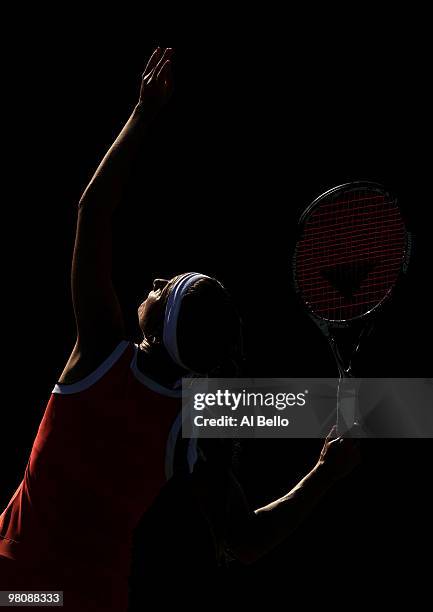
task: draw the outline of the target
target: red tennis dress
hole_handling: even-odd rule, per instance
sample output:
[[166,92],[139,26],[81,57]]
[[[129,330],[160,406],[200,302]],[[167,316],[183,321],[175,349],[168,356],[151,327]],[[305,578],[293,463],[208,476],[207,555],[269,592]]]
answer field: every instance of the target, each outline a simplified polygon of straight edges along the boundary
[[76,384],[55,386],[39,428],[22,481],[0,518],[0,590],[64,590],[64,609],[79,612],[100,610],[121,612],[127,609],[127,603],[132,533],[143,513],[152,503],[170,474],[173,445],[180,427],[180,390],[166,389],[143,375],[137,368],[137,347],[125,341],[120,344],[95,372]]

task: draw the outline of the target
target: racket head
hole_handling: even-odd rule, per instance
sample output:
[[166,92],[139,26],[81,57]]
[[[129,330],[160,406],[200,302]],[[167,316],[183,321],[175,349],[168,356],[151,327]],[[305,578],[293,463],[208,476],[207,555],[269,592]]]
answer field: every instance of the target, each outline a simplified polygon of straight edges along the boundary
[[305,210],[300,218],[297,239],[292,261],[292,272],[295,291],[300,301],[311,317],[322,327],[350,327],[356,321],[366,320],[376,314],[390,298],[402,274],[406,272],[410,257],[411,239],[395,196],[378,183],[367,181],[357,181],[333,187],[315,199]]

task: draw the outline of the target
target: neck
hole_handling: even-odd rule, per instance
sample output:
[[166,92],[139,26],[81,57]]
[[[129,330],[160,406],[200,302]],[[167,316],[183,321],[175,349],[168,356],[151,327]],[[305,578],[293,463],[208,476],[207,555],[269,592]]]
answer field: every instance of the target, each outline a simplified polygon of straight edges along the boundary
[[139,346],[139,351],[137,359],[137,365],[142,372],[160,384],[169,388],[172,388],[178,380],[188,372],[184,369],[174,363],[163,346],[159,344],[155,345],[149,344],[145,338]]

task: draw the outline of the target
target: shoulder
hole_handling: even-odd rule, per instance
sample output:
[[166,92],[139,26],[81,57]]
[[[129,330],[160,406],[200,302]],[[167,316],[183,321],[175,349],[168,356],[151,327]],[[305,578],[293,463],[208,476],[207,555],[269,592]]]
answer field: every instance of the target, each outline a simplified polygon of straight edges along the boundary
[[114,364],[124,353],[129,346],[132,349],[134,345],[126,340],[118,338],[108,342],[102,343],[93,347],[82,347],[77,343],[74,348],[58,381],[62,385],[68,385],[75,384],[92,375],[98,373],[102,375],[111,368]]

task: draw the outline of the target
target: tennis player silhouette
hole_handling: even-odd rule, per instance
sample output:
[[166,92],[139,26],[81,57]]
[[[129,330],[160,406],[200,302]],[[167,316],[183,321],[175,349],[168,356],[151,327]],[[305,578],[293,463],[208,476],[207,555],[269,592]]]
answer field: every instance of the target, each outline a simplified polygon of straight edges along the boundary
[[[149,125],[172,92],[172,48],[156,48],[143,72],[139,100],[126,124],[103,159],[80,200],[72,269],[72,295],[77,327],[77,339],[71,355],[51,395],[34,442],[23,479],[0,518],[0,580],[2,589],[64,590],[64,610],[119,612],[127,609],[133,531],[145,511],[151,506],[170,474],[168,443],[179,421],[180,401],[179,378],[189,374],[233,373],[240,346],[240,321],[226,289],[215,279],[196,272],[187,272],[169,280],[155,279],[152,290],[137,311],[143,338],[138,346],[126,338],[122,313],[112,280],[112,220],[128,180],[130,166],[145,137]],[[193,452],[188,455],[192,486],[200,509],[207,516],[216,540],[242,560],[250,562],[268,551],[285,538],[336,479],[349,472],[359,459],[351,440],[328,439],[314,468],[291,492],[262,509],[251,510],[228,464],[220,474],[211,460],[211,469],[195,469]],[[228,521],[219,514],[221,495],[228,510]]]

